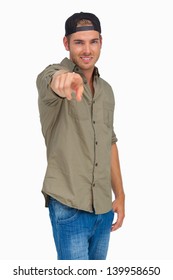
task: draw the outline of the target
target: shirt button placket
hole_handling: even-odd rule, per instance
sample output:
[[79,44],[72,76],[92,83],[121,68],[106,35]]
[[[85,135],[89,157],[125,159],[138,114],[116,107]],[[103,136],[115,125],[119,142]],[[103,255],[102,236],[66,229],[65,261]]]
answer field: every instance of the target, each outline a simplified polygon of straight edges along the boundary
[[[94,150],[95,155],[94,156],[95,160],[94,165],[94,171],[95,169],[98,165],[98,162],[96,162],[97,156],[97,148],[96,150],[98,143],[97,139],[96,141],[97,137],[95,127],[96,126],[94,126],[93,126],[94,132],[95,137],[94,142],[95,149]],[[93,105],[92,108],[92,113],[93,111],[92,115],[94,116],[94,110],[95,112],[94,108],[95,100],[93,100],[92,105]],[[95,178],[96,180],[95,175],[95,170],[94,172],[94,180],[92,185],[94,188],[96,184],[95,183]],[[93,125],[95,125],[96,123],[96,122],[93,118],[92,123],[93,121]]]

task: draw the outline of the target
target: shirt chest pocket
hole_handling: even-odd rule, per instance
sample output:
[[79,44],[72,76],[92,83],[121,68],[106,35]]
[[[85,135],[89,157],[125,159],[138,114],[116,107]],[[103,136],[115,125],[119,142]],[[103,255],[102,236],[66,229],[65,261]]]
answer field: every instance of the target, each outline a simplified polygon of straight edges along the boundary
[[112,128],[113,126],[114,109],[114,105],[110,103],[104,103],[103,106],[103,119],[104,123],[107,127]]
[[87,120],[89,119],[90,113],[88,104],[83,100],[80,102],[79,102],[75,100],[70,100],[68,103],[68,114],[73,118],[80,121]]

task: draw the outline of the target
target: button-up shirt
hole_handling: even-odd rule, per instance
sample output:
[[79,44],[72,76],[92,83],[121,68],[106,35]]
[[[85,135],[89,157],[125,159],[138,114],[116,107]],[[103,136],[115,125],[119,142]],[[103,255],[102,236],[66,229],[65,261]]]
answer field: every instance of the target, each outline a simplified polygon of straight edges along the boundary
[[[42,131],[47,149],[47,168],[43,184],[42,191],[46,200],[46,206],[48,206],[48,200],[50,195],[62,203],[74,208],[99,214],[108,212],[112,207],[111,165],[111,145],[117,141],[113,128],[114,104],[114,95],[111,86],[104,80],[100,76],[97,68],[95,66],[93,82],[94,90],[94,96],[92,93],[85,77],[80,68],[66,57],[60,64],[52,64],[45,68],[37,77],[37,87],[39,95],[38,101]],[[68,100],[59,96],[51,89],[50,85],[53,74],[59,70],[63,70],[80,74],[83,79],[84,87],[84,92],[81,102],[77,102],[74,95],[72,100]]]

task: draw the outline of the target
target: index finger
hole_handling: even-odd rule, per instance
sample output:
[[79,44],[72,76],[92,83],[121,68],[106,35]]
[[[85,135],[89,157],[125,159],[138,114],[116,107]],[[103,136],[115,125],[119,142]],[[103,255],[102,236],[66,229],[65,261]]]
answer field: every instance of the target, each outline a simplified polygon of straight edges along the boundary
[[84,88],[82,84],[77,88],[76,88],[75,92],[76,90],[76,99],[77,101],[81,101],[83,94]]
[[72,88],[75,92],[76,96],[76,100],[79,101],[81,101],[84,89],[82,77],[78,74],[73,72],[72,84]]

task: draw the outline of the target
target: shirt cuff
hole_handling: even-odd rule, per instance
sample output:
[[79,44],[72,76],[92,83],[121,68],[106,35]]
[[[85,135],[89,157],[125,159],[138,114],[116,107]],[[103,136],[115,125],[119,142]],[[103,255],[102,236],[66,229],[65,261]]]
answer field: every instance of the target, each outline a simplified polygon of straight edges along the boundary
[[112,144],[115,144],[118,140],[114,131],[113,130],[112,137]]

